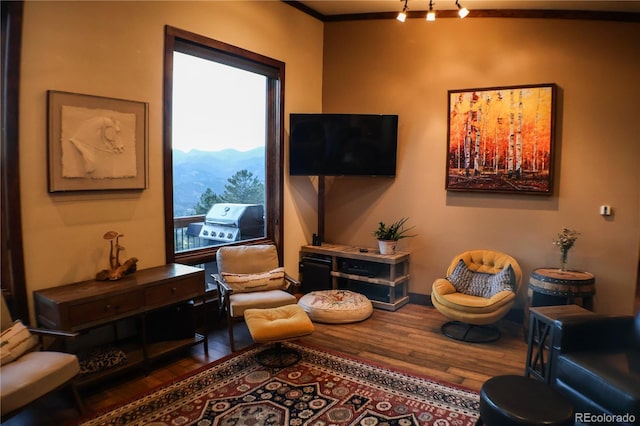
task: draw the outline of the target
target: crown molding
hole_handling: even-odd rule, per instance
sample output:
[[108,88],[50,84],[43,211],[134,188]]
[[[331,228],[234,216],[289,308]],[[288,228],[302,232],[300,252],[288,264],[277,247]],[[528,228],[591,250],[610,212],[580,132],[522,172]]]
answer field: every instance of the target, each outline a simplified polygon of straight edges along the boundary
[[[509,18],[587,20],[629,22],[640,22],[640,13],[632,12],[569,10],[530,9],[473,9],[465,19],[476,18]],[[283,2],[323,22],[334,22],[396,19],[398,12],[393,12],[360,13],[356,14],[324,15],[296,0],[282,0]],[[437,18],[459,18],[456,10],[436,10]],[[408,19],[424,19],[426,11],[410,11],[406,14]]]

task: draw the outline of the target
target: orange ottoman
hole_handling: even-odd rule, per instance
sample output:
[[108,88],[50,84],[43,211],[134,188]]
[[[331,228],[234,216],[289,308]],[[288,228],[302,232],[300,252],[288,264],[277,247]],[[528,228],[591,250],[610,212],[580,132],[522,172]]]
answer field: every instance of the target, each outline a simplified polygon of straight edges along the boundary
[[301,355],[292,348],[284,348],[281,342],[312,334],[314,330],[313,324],[304,310],[296,304],[292,304],[275,308],[265,309],[247,309],[244,313],[244,318],[253,340],[258,343],[275,343],[275,347],[261,352],[256,356],[259,363],[268,367],[281,368],[291,365],[299,361]]

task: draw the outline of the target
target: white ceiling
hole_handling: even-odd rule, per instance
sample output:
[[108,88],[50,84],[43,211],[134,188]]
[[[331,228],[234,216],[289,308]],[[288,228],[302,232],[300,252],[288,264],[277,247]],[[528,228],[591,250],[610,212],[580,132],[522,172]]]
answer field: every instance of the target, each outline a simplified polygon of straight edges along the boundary
[[[496,0],[492,1],[478,0],[459,0],[461,5],[467,7],[470,11],[477,10],[512,9],[566,10],[604,11],[627,12],[640,12],[640,1],[633,1],[627,0],[623,1],[563,0],[532,1],[526,0]],[[335,15],[363,13],[392,12],[401,11],[404,0],[302,0],[301,3],[326,16]],[[408,7],[410,11],[427,11],[430,0],[408,0]],[[437,10],[456,9],[455,0],[434,0],[434,8]]]

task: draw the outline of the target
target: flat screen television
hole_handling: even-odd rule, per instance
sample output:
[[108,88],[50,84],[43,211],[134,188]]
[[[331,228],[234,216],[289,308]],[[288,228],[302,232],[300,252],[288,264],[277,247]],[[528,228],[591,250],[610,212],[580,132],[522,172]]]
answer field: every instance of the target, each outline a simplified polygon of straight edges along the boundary
[[397,131],[398,123],[398,115],[348,114],[313,114],[291,113],[290,118],[290,136],[289,151],[290,175],[321,176],[396,176]]

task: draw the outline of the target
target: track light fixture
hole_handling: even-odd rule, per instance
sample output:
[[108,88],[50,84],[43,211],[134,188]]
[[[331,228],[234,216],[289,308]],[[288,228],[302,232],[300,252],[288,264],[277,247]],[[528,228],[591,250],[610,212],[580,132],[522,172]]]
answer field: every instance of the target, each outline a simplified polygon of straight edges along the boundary
[[429,21],[435,21],[436,17],[435,11],[433,9],[433,0],[430,0],[429,3],[429,8],[428,12],[426,16],[426,20]]
[[[408,0],[399,0],[404,3],[402,11],[398,13],[397,20],[401,22],[405,22],[407,18],[408,14]],[[426,20],[431,22],[436,20],[436,12],[434,9],[435,0],[429,0],[429,5],[428,12],[426,16]],[[455,5],[458,10],[458,15],[461,19],[465,17],[469,14],[469,10],[465,7],[460,4],[460,0],[455,0]]]
[[456,5],[458,9],[458,14],[461,19],[465,17],[469,14],[469,10],[467,8],[460,5],[459,0],[456,0]]
[[404,0],[404,5],[402,11],[400,12],[399,13],[396,19],[401,22],[405,22],[405,21],[407,17],[407,13],[406,13],[408,8],[407,5],[408,0]]

